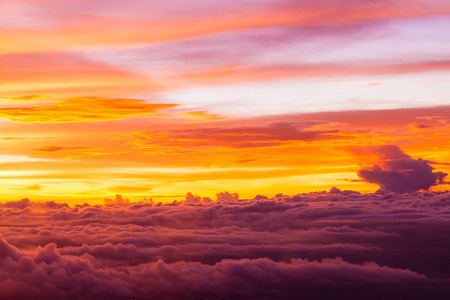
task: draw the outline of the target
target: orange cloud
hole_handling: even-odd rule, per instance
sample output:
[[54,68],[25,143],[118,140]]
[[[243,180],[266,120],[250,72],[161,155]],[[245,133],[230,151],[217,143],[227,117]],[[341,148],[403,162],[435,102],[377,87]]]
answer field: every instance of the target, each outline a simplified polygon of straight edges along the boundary
[[37,157],[46,156],[52,155],[54,157],[64,159],[81,159],[95,157],[99,156],[116,155],[125,154],[130,152],[128,151],[105,152],[100,148],[78,147],[47,146],[45,146],[40,148],[32,150],[33,156]]
[[83,157],[87,156],[87,153],[97,153],[92,151],[96,151],[100,150],[98,148],[78,147],[73,147],[51,146],[44,146],[44,147],[32,150],[35,156],[45,156],[50,155],[54,153],[67,152],[72,152],[83,151],[83,154],[67,155],[66,154],[65,158],[74,156],[78,156],[82,155]]
[[70,151],[89,150],[93,150],[92,148],[80,147],[71,147],[53,146],[45,146],[45,147],[37,149],[36,149],[33,151],[44,153],[49,152],[66,151]]
[[34,190],[38,191],[42,189],[43,186],[42,186],[38,184],[33,184],[35,185],[31,185],[24,188],[27,190]]
[[226,119],[226,116],[215,114],[208,113],[207,111],[193,111],[189,112],[185,112],[178,115],[182,117],[186,116],[190,118],[191,120],[186,123],[197,123],[204,122],[217,121],[221,120]]
[[145,100],[137,99],[115,98],[87,97],[79,97],[75,98],[65,98],[54,104],[38,106],[24,107],[14,107],[0,108],[0,118],[8,119],[14,122],[25,123],[61,123],[84,122],[95,122],[102,121],[117,120],[133,116],[142,116],[154,113],[163,109],[173,108],[178,105],[173,104],[151,103]]
[[340,132],[333,128],[324,128],[320,130],[314,130],[314,126],[324,122],[271,122],[271,123],[254,126],[224,127],[190,128],[176,130],[171,132],[159,133],[136,133],[135,137],[141,140],[144,144],[149,143],[149,145],[161,142],[175,145],[198,146],[229,147],[236,148],[270,147],[290,143],[296,141],[310,141],[332,139],[337,137],[331,134]]

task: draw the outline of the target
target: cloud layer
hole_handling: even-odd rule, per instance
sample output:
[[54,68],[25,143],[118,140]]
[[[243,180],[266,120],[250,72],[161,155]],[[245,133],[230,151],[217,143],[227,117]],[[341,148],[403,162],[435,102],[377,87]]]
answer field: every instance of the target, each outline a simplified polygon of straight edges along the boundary
[[305,299],[381,299],[397,299],[402,296],[411,299],[442,299],[450,290],[448,283],[450,264],[448,257],[450,192],[431,192],[410,194],[380,193],[363,195],[356,192],[333,189],[329,193],[323,192],[297,195],[292,197],[280,195],[271,199],[261,196],[251,200],[241,200],[229,193],[220,193],[220,203],[188,193],[185,201],[154,205],[150,201],[132,204],[127,201],[110,201],[105,205],[78,205],[73,207],[56,202],[34,203],[27,199],[1,204],[0,275],[0,296],[4,299],[100,299],[190,299],[194,298],[255,299],[298,299],[300,294]]

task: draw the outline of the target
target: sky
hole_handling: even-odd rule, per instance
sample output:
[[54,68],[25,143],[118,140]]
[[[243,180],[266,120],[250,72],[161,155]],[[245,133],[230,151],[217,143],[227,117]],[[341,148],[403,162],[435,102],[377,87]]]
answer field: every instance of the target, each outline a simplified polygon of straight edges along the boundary
[[66,300],[123,299],[344,300],[448,299],[450,292],[450,87],[450,6],[449,0],[168,0],[164,1],[146,0],[0,0],[0,298],[6,300],[45,299]]
[[[56,201],[74,204],[100,203],[119,194],[134,202],[149,198],[164,202],[182,199],[189,192],[214,199],[219,192],[237,193],[242,198],[252,198],[258,194],[269,196],[326,190],[334,187],[372,193],[379,188],[403,192],[427,189],[442,191],[448,188],[444,174],[449,173],[450,93],[450,5],[445,0],[321,1],[260,0],[220,1],[104,1],[3,0],[0,5],[0,37],[0,190],[3,201],[16,201],[26,197],[36,201]],[[391,186],[379,179],[387,174],[406,178],[401,186]],[[391,160],[400,158],[406,165],[392,165]]]

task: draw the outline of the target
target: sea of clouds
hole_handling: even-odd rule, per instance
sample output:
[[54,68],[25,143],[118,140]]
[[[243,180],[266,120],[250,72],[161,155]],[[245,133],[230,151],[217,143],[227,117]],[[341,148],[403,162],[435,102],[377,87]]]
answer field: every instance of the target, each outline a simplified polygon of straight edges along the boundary
[[220,193],[216,202],[190,194],[184,200],[166,204],[150,202],[130,203],[120,196],[106,201],[104,205],[81,205],[71,206],[55,202],[35,203],[27,199],[0,204],[0,299],[446,299],[450,293],[450,192],[418,192],[401,194],[382,192],[363,194],[333,188],[331,191],[290,196],[278,195],[274,198],[258,196],[250,200],[239,200],[237,194]]

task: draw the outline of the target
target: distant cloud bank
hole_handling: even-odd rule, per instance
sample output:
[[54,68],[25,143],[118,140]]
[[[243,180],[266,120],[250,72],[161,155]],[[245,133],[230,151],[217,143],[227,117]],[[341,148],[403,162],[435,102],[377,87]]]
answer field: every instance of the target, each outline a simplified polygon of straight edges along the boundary
[[441,299],[449,293],[450,261],[448,255],[450,240],[450,192],[430,192],[401,194],[378,191],[372,195],[334,189],[324,192],[269,198],[259,195],[251,200],[240,200],[236,194],[224,193],[217,194],[220,201],[203,200],[189,192],[185,200],[166,204],[132,203],[125,201],[110,201],[104,205],[82,205],[72,206],[55,202],[35,203],[27,199],[0,204],[0,223],[2,235],[0,239],[0,298],[5,299],[270,299],[364,299]]

